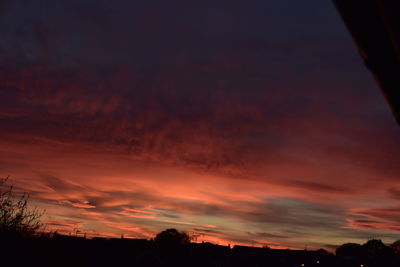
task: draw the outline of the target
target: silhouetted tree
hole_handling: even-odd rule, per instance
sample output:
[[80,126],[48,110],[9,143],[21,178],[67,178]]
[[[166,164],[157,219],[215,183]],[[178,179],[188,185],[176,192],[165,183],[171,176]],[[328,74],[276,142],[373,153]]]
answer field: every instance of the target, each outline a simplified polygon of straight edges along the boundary
[[37,209],[28,209],[28,203],[29,195],[25,193],[18,198],[14,197],[13,192],[13,186],[7,186],[5,185],[9,177],[0,180],[0,235],[9,235],[30,236],[40,229],[42,226],[40,219],[42,215]]
[[325,249],[321,248],[322,249],[318,249],[317,252],[322,255],[333,255],[333,254],[329,252]]
[[266,244],[265,243],[262,247],[265,249],[271,249],[269,248],[271,247]]
[[[366,257],[370,263],[375,263],[375,265],[379,265],[378,263],[385,266],[389,266],[389,262],[391,261],[394,256],[394,251],[389,247],[384,244],[381,240],[372,239],[368,241],[363,245],[366,255]],[[387,263],[386,265],[382,263]]]
[[396,254],[400,254],[400,240],[395,241],[393,244],[390,245],[393,250]]
[[157,244],[168,245],[182,245],[190,243],[190,239],[189,235],[184,232],[179,232],[178,230],[174,229],[167,229],[157,234],[154,240]]
[[353,243],[345,243],[336,249],[336,256],[343,258],[353,259],[355,258],[359,259],[364,257],[364,251],[363,247],[359,244]]
[[370,239],[372,240],[368,240],[363,246],[365,249],[367,253],[371,254],[375,254],[380,252],[388,248],[387,247],[381,240],[374,239]]

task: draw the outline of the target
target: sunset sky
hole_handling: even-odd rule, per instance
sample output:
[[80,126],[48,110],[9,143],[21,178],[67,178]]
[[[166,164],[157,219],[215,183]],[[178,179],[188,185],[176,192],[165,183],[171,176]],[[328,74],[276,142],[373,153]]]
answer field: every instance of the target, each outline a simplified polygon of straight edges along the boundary
[[150,238],[165,228],[176,228],[197,236],[197,241],[291,248],[330,248],[346,242],[364,243],[368,238],[379,238],[388,244],[400,238],[400,131],[380,90],[360,59],[357,49],[331,1],[263,0],[204,0],[200,1],[174,0],[88,0],[28,1],[2,0],[0,6],[0,177],[9,176],[17,191],[30,193],[30,204],[43,210],[47,229],[67,233],[79,231],[94,236]]

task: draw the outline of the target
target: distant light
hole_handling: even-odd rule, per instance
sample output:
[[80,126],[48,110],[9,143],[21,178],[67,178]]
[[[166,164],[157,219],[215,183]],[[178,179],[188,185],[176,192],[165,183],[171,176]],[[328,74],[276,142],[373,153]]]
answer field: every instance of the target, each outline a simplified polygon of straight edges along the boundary
[[315,263],[319,264],[321,262],[319,260]]
[[363,263],[362,265],[361,263],[360,267],[364,267]]
[[301,266],[305,266],[305,264],[301,264]]

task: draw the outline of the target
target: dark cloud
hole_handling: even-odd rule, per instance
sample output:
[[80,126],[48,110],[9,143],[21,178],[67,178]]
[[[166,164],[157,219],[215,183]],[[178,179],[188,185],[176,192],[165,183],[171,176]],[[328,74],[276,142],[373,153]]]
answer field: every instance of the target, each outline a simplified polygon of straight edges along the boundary
[[64,228],[69,228],[71,227],[76,228],[81,227],[82,222],[76,220],[72,220],[64,219],[65,220],[48,219],[46,223],[47,225],[52,226]]
[[[314,0],[312,12],[301,5],[297,7],[293,1],[255,1],[245,4],[240,1],[203,1],[199,4],[173,0],[167,3],[160,1],[147,2],[143,1],[119,1],[112,3],[104,1],[59,1],[56,5],[50,1],[33,2],[29,1],[5,1],[1,30],[7,38],[3,39],[0,47],[9,54],[21,54],[32,60],[45,59],[58,64],[117,64],[134,62],[145,67],[153,67],[167,64],[181,55],[197,57],[201,59],[212,53],[230,52],[250,39],[256,44],[272,43],[276,45],[283,44],[291,48],[293,40],[301,44],[307,40],[314,40],[315,36],[330,37],[342,34],[337,28],[339,18],[332,11],[332,4],[323,4]],[[289,20],[282,19],[281,13],[288,15]],[[293,23],[298,20],[304,23]]]
[[262,232],[257,232],[255,233],[249,232],[247,233],[255,238],[260,238],[277,239],[287,238],[290,236],[288,236],[277,234]]
[[369,217],[375,218],[376,220],[385,221],[385,220],[395,222],[399,220],[400,218],[400,210],[395,206],[391,207],[380,207],[363,210],[357,213],[357,214]]
[[[167,158],[199,169],[246,168],[247,173],[258,161],[286,160],[279,151],[287,147],[312,142],[321,150],[346,159],[360,157],[360,147],[364,149],[360,164],[397,172],[398,160],[392,156],[384,162],[374,146],[366,152],[364,148],[372,143],[374,138],[361,136],[347,125],[330,125],[346,118],[352,120],[363,117],[371,100],[376,98],[370,81],[364,83],[365,71],[360,71],[359,60],[347,50],[337,48],[351,44],[345,31],[338,31],[339,19],[330,6],[315,1],[312,14],[303,8],[293,13],[292,2],[267,2],[257,1],[244,7],[242,3],[219,4],[210,2],[191,4],[175,1],[167,5],[161,1],[156,4],[119,2],[115,4],[96,2],[63,1],[55,5],[44,1],[39,4],[27,1],[24,6],[20,3],[8,2],[2,30],[8,38],[1,43],[5,54],[20,59],[0,66],[3,111],[0,119],[5,133],[14,134],[22,132],[53,139],[123,145],[132,154],[161,160]],[[399,146],[397,141],[379,130],[375,136],[385,134],[384,154]],[[280,18],[282,13],[304,23],[295,23]],[[330,135],[325,140],[315,140],[324,135]],[[360,109],[351,107],[362,104],[366,105]],[[180,12],[178,8],[187,8],[186,12]],[[342,70],[346,65],[351,73]],[[362,89],[364,98],[358,97]],[[306,140],[297,140],[300,135]],[[290,41],[296,39],[295,45]]]
[[65,193],[74,192],[80,192],[87,191],[84,187],[78,184],[74,184],[70,182],[65,179],[61,179],[53,176],[43,176],[42,179],[45,185],[46,185],[59,194],[62,195]]
[[388,191],[390,195],[397,199],[400,199],[400,188],[390,188]]
[[348,188],[340,186],[325,184],[316,182],[296,181],[289,181],[291,185],[292,184],[301,188],[303,188],[311,191],[324,192],[343,193],[350,193],[355,189],[353,188]]

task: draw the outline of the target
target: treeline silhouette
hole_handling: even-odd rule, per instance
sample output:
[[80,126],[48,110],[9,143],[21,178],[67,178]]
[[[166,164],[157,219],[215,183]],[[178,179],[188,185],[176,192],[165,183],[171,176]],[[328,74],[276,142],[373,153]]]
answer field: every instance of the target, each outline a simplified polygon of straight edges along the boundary
[[[389,246],[385,245],[382,241],[373,239],[362,245],[353,243],[344,244],[338,247],[335,254],[330,253],[323,249],[313,251],[303,250],[286,250],[241,246],[224,246],[207,243],[192,243],[188,234],[174,229],[168,229],[157,234],[154,239],[100,238],[100,237],[88,239],[84,236],[61,235],[56,232],[44,232],[40,221],[41,213],[37,210],[27,209],[28,196],[24,194],[18,198],[13,197],[13,188],[8,186],[5,190],[0,187],[0,240],[1,244],[0,257],[0,266],[100,266],[127,266],[160,267],[164,266],[225,267],[254,267],[258,266],[271,267],[305,267],[309,266],[334,267],[400,267],[400,240]],[[7,180],[2,180],[0,185],[4,185]]]
[[[87,239],[83,237],[52,234],[44,234],[29,237],[17,236],[4,238],[4,236],[0,237],[3,249],[1,254],[11,260],[12,266],[141,266],[145,267],[172,266],[187,266],[202,267],[206,266],[225,267],[259,266],[282,267],[301,267],[314,266],[337,267],[400,267],[400,258],[399,247],[392,247],[384,245],[380,240],[370,240],[365,245],[345,244],[338,248],[335,255],[324,250],[309,251],[305,250],[286,250],[240,246],[229,247],[207,243],[193,243],[189,242],[181,243],[174,239],[158,242],[156,238],[152,240],[141,239],[111,238],[97,238]],[[172,228],[165,231],[179,232]]]

